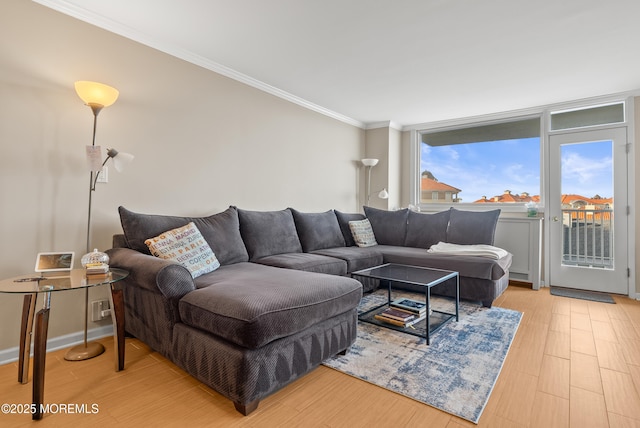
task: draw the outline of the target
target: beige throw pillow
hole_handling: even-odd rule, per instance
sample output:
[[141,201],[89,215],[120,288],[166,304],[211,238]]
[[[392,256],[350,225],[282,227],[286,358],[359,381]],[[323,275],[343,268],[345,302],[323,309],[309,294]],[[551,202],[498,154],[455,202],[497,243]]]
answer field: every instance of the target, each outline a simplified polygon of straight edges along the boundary
[[368,219],[362,219],[364,220],[349,221],[348,224],[355,242],[358,247],[367,247],[376,246],[377,242],[371,225]]
[[163,233],[155,237],[144,240],[152,255],[163,259],[176,261],[189,270],[193,278],[213,271],[220,267],[220,264],[210,247],[194,223],[190,222],[185,226],[170,230]]

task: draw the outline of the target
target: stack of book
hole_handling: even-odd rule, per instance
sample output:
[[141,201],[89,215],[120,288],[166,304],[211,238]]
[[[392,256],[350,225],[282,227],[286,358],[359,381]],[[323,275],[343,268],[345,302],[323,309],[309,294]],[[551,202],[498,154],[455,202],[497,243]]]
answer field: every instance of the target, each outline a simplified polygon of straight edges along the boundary
[[410,327],[426,318],[426,303],[408,299],[398,299],[391,303],[390,307],[375,315],[374,318],[381,321],[394,325],[402,327]]
[[90,263],[86,265],[86,273],[87,277],[94,278],[100,278],[107,277],[109,273],[109,265],[105,263]]

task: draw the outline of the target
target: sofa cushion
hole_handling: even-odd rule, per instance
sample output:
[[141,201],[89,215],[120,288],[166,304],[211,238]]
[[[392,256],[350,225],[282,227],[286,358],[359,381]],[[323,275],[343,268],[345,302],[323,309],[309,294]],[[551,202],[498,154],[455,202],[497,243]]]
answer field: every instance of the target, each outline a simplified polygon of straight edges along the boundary
[[338,247],[314,251],[313,253],[340,259],[345,261],[347,265],[347,272],[350,273],[359,270],[381,265],[383,262],[383,255],[377,250],[377,246],[361,248],[361,247],[354,246],[352,247]]
[[145,243],[153,255],[162,259],[175,261],[185,267],[190,273],[193,279],[203,274],[211,272],[220,267],[220,263],[194,223],[191,222],[184,226],[167,231],[155,237],[146,240]]
[[293,269],[310,272],[322,273],[334,275],[345,275],[347,272],[347,264],[345,260],[312,253],[288,253],[269,256],[254,260],[254,262],[270,266],[284,268]]
[[224,211],[207,217],[187,217],[141,214],[130,211],[120,205],[119,210],[120,218],[126,241],[128,247],[146,254],[151,254],[145,243],[146,239],[156,236],[164,232],[193,222],[216,255],[222,265],[248,261],[248,255],[240,233],[238,215],[237,211],[233,206]]
[[450,210],[446,210],[435,214],[427,214],[410,211],[408,213],[408,218],[407,231],[404,245],[410,247],[415,247],[428,249],[435,244],[446,241],[447,237],[447,230],[450,214]]
[[345,246],[350,247],[356,245],[352,235],[351,230],[349,226],[349,221],[354,221],[366,219],[364,215],[360,213],[344,213],[334,210],[334,214],[335,214],[338,221],[339,225],[341,231],[345,242]]
[[404,245],[407,227],[408,212],[407,208],[395,211],[390,211],[364,206],[364,213],[371,223],[378,244],[383,245]]
[[474,244],[480,244],[493,245],[496,227],[501,210],[499,209],[479,212],[473,211],[464,211],[451,208],[447,233],[446,242],[450,243],[467,245]]
[[320,249],[345,246],[345,242],[336,216],[332,210],[320,213],[304,213],[294,209],[290,209],[293,215],[298,235],[304,252],[309,252]]
[[200,288],[185,295],[179,302],[180,317],[184,323],[223,338],[241,347],[255,349],[273,341],[296,333],[325,320],[356,309],[362,295],[362,285],[352,278],[276,268],[251,262],[222,267],[214,272],[202,276],[195,280]]
[[376,246],[377,242],[371,225],[369,220],[365,218],[366,219],[360,220],[349,221],[349,225],[354,241],[358,247],[367,247]]
[[289,209],[278,211],[253,211],[238,209],[238,213],[240,222],[240,231],[248,252],[250,261],[253,261],[267,256],[288,253],[298,253],[302,252],[302,247],[298,237],[292,213]]
[[447,254],[430,253],[423,249],[419,248],[388,246],[378,246],[377,248],[383,255],[384,263],[391,263],[404,264],[453,271],[457,271],[461,277],[467,277],[490,280],[496,280],[502,278],[508,271],[512,262],[512,256],[510,253],[506,256],[500,259],[492,259],[484,257],[470,256],[462,256]]

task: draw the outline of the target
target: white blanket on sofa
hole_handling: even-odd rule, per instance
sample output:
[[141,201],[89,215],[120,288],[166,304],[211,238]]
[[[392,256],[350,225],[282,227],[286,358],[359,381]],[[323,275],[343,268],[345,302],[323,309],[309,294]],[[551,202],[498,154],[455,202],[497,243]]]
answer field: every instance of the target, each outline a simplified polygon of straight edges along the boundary
[[481,244],[467,245],[452,244],[450,243],[440,242],[431,246],[427,251],[431,253],[449,254],[456,255],[464,255],[484,257],[494,259],[500,259],[509,253],[505,250],[494,246]]

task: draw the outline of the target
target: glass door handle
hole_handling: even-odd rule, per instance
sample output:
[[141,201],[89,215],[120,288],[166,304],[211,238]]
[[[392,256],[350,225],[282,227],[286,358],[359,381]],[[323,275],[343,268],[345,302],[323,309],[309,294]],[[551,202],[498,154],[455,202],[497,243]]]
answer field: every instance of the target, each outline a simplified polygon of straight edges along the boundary
[[558,222],[559,220],[560,219],[556,216],[555,216],[551,219],[555,222]]

